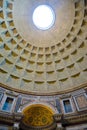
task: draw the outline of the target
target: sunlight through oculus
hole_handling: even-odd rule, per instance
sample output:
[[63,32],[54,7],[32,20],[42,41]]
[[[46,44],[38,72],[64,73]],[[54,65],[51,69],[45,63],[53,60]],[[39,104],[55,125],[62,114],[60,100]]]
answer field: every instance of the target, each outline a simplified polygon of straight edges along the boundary
[[34,24],[37,28],[42,30],[46,30],[52,27],[55,21],[55,15],[53,9],[49,6],[45,5],[41,5],[39,6],[34,10],[33,15],[33,20]]

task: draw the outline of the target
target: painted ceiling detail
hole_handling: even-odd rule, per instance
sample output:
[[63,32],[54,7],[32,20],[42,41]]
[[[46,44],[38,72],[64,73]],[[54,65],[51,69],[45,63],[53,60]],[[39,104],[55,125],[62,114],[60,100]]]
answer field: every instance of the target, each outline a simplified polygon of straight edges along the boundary
[[24,116],[24,120],[23,121],[25,125],[34,126],[44,126],[49,125],[53,123],[53,116],[52,118],[53,114],[52,110],[49,109],[49,108],[42,105],[32,105],[28,107],[23,111]]
[[[6,86],[10,86],[8,88],[16,90],[36,94],[45,94],[63,92],[76,89],[79,86],[87,82],[87,4],[86,0],[80,0],[76,2],[73,0],[59,0],[38,0],[38,2],[27,0],[0,0],[0,83]],[[32,17],[33,11],[39,4],[49,4],[54,10],[56,15],[56,19],[55,23],[52,28],[51,28],[46,31],[39,30],[33,25],[31,17]]]

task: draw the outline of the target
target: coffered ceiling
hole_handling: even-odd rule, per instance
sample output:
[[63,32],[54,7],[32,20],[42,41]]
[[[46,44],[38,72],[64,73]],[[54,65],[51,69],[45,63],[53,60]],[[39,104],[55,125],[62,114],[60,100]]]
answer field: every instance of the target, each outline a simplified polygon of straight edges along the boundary
[[[3,86],[18,91],[35,94],[51,94],[62,93],[82,87],[83,84],[87,83],[87,1],[85,0],[37,0],[39,1],[31,0],[0,0],[0,81]],[[49,29],[44,31],[37,29],[33,23],[32,16],[34,9],[38,6],[44,4],[49,5],[54,10],[56,18],[53,26]]]

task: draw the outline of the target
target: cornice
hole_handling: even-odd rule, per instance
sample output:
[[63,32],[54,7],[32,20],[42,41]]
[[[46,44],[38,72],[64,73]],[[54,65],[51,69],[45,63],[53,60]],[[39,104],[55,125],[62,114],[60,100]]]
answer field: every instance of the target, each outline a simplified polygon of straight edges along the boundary
[[41,96],[52,96],[64,94],[73,92],[74,91],[78,90],[82,88],[86,88],[87,86],[87,82],[84,82],[84,83],[78,86],[74,86],[74,88],[63,91],[57,92],[51,92],[50,94],[48,93],[39,93],[35,92],[37,93],[34,92],[30,92],[22,90],[18,90],[20,89],[13,88],[7,85],[0,83],[0,87],[4,88],[8,90],[13,91],[18,93],[30,95]]
[[74,114],[76,113],[67,115],[59,114],[54,115],[54,118],[57,123],[60,122],[61,122],[63,126],[65,126],[70,125],[83,123],[87,122],[87,111],[83,111],[85,112],[80,112],[76,114]]
[[4,112],[0,111],[0,121],[7,123],[11,123],[12,125],[16,120],[16,122],[20,122],[23,117],[22,113],[12,113]]
[[84,113],[83,113],[76,115],[78,114],[74,115],[71,115],[67,117],[64,117],[64,125],[75,124],[84,123],[82,122],[87,122],[87,111],[85,112],[84,110]]
[[22,122],[23,114],[21,113],[12,113],[4,112],[0,111],[0,121],[3,122],[7,123],[8,125],[8,123],[13,124],[15,122],[20,122],[20,124],[21,122],[20,127],[26,129],[24,130],[28,130],[30,128],[32,130],[38,130],[36,129],[41,130],[41,129],[44,130],[54,130],[52,129],[56,128],[56,123],[61,123],[63,127],[64,126],[75,125],[76,124],[87,123],[87,111],[80,112],[75,114],[76,113],[67,115],[60,114],[56,114],[53,116],[54,120],[55,121],[51,124],[47,126],[39,127],[28,126],[26,125]]

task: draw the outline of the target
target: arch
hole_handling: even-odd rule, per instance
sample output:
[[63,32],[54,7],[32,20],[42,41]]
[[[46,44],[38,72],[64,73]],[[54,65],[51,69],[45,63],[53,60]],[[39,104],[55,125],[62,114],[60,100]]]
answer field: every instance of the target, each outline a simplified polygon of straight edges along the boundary
[[35,101],[31,103],[27,103],[26,105],[20,107],[20,110],[23,111],[24,111],[24,109],[30,106],[35,105],[39,105],[37,104],[41,105],[46,106],[52,110],[54,114],[55,114],[59,113],[56,107],[51,104],[47,102]]
[[53,111],[50,107],[40,104],[32,104],[34,105],[27,106],[23,111],[24,116],[23,123],[28,126],[32,126],[36,127],[39,126],[37,127],[47,126],[53,123],[54,119],[53,121],[53,116],[54,112]]

